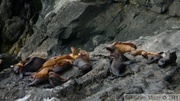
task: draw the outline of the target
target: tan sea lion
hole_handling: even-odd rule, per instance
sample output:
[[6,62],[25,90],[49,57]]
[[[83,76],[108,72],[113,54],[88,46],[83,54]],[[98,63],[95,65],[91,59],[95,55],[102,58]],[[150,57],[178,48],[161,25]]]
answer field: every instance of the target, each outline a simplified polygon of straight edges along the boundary
[[31,83],[27,86],[35,86],[41,84],[48,83],[48,80],[49,72],[52,71],[52,68],[43,68],[43,69],[37,72],[30,76],[33,80],[32,83]]
[[67,54],[55,57],[55,58],[47,60],[43,65],[41,68],[44,68],[53,66],[59,61],[63,60],[64,59],[68,59],[73,61],[79,57],[79,56],[75,48],[73,47],[71,47],[71,51],[72,53],[71,54]]
[[114,42],[112,45],[117,48],[120,53],[124,54],[124,53],[133,51],[137,49],[137,47],[134,43],[126,42]]

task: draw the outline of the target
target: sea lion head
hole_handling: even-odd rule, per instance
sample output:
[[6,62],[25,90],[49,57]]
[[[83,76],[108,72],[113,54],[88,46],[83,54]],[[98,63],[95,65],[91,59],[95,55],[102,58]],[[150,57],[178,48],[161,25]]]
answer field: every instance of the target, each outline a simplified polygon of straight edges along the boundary
[[168,65],[175,64],[176,62],[177,57],[176,52],[177,51],[173,49],[171,50],[170,50],[166,52],[164,57],[158,61],[158,66],[160,67],[164,67]]
[[168,64],[168,59],[167,58],[163,58],[158,61],[158,66],[163,68],[164,67]]
[[23,66],[24,65],[20,62],[16,64],[11,66],[12,67],[13,67],[14,74],[15,72],[17,75],[20,71],[20,70]]

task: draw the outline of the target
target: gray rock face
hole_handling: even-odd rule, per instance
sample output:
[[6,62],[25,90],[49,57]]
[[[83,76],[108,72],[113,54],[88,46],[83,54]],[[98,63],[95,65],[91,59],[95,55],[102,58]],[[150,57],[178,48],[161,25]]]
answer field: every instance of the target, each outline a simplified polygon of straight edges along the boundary
[[3,29],[2,38],[3,36],[3,41],[7,43],[9,42],[13,43],[17,41],[21,35],[21,34],[23,31],[25,25],[25,21],[20,18],[16,17],[14,17],[14,18],[6,20],[5,25]]
[[[76,1],[71,1],[69,0],[65,1],[61,0],[59,1],[42,1],[43,8],[35,27],[34,28],[34,33],[21,50],[19,56],[23,59],[33,52],[39,51],[47,53],[49,56],[58,54],[67,53],[70,47],[72,46],[76,47],[80,47],[86,50],[92,51],[97,45],[115,40],[119,40],[124,41],[136,39],[141,36],[154,35],[165,30],[177,22],[174,18],[172,22],[168,19],[168,15],[159,15],[150,11],[147,12],[143,7],[137,7],[134,5],[125,5],[123,2],[125,1],[118,1],[114,4],[113,2],[109,4],[102,2],[89,3]],[[155,1],[152,3],[163,4],[167,4],[165,3],[171,4],[167,1]],[[129,3],[135,4],[139,4],[139,2],[146,2],[144,1],[133,1]],[[48,40],[55,40],[51,42],[47,43]],[[36,35],[37,33],[41,33],[40,35]],[[35,45],[30,43],[33,43],[36,42]]]
[[[2,52],[4,52],[8,53],[12,55],[16,55],[25,43],[27,37],[33,33],[32,29],[32,25],[36,22],[41,8],[41,4],[39,4],[39,0],[20,0],[15,2],[12,0],[1,0],[0,5],[0,30],[1,28],[0,34],[1,38],[0,43],[1,43],[0,45]],[[17,45],[18,44],[20,45]]]
[[[43,37],[42,38],[43,42],[40,41],[36,43],[43,43],[47,40],[53,38],[53,39],[58,41],[58,44],[50,45],[53,46],[48,48],[49,49],[53,51],[55,51],[51,49],[52,47],[56,48],[60,46],[62,46],[60,50],[61,52],[65,50],[69,49],[70,46],[78,46],[76,47],[84,46],[83,48],[90,50],[91,50],[97,45],[101,43],[106,41],[108,37],[105,37],[102,33],[107,34],[111,32],[113,33],[114,29],[112,31],[110,30],[106,30],[109,32],[104,33],[103,31],[110,26],[110,24],[114,22],[114,18],[115,20],[117,15],[122,9],[122,5],[119,6],[118,4],[108,5],[107,6],[103,3],[95,4],[97,3],[86,3],[75,1],[68,1],[70,0],[65,1],[61,0],[63,1],[55,1],[57,2],[53,9],[50,11],[47,10],[45,15],[43,16],[44,20],[43,23],[40,19],[43,19],[40,17],[36,24],[39,28],[35,29],[35,33],[37,29],[37,32],[42,33],[41,36],[47,37],[43,41]],[[32,41],[35,40],[39,40],[39,37],[35,37],[38,35],[33,34],[31,40],[29,40],[22,50],[22,56],[26,56],[27,58],[28,54],[26,55],[23,54],[30,53],[33,51],[35,51],[31,49],[35,49],[39,47],[44,47],[45,44],[31,45]],[[120,21],[119,18],[115,21],[119,23],[121,20]],[[113,27],[118,26],[115,23],[111,25],[115,25]],[[46,48],[45,50],[41,51],[49,52]],[[97,40],[97,38],[101,38],[101,40]],[[32,47],[27,49],[26,47]],[[45,9],[42,11],[45,12]],[[44,6],[47,4],[43,4]],[[63,6],[66,5],[66,7]],[[42,2],[45,3],[47,2]],[[43,7],[46,8],[48,7]],[[51,53],[54,54],[56,53]]]

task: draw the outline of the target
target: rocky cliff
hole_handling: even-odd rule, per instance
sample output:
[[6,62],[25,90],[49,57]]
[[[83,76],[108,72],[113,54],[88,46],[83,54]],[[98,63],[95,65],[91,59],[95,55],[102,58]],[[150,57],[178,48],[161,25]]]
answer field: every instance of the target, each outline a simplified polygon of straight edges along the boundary
[[[123,100],[123,94],[130,93],[130,94],[134,93],[138,94],[145,93],[179,93],[179,68],[180,63],[179,58],[180,44],[178,43],[180,35],[180,19],[179,21],[180,13],[179,9],[180,7],[180,0],[20,0],[16,1],[12,0],[0,0],[0,17],[1,53],[7,53],[11,56],[21,57],[22,60],[33,53],[37,53],[46,57],[55,56],[53,55],[68,53],[71,46],[80,47],[90,52],[91,59],[96,61],[90,61],[93,65],[93,70],[84,75],[80,75],[79,70],[75,68],[62,76],[66,77],[72,75],[76,75],[76,79],[72,79],[63,85],[54,88],[38,87],[27,87],[28,79],[18,80],[18,77],[14,74],[10,68],[6,69],[0,73],[0,91],[1,89],[0,98],[2,100],[15,101],[28,100],[39,101],[48,100],[67,101],[71,100],[76,101],[81,100],[110,101]],[[173,48],[177,51],[177,66],[161,69],[155,64],[147,65],[146,60],[141,57],[132,57],[128,54],[125,54],[130,58],[140,60],[141,62],[131,65],[130,67],[135,74],[130,76],[109,81],[105,76],[104,77],[106,69],[109,65],[108,59],[104,58],[109,54],[104,48],[107,44],[117,40],[120,41],[133,41],[138,47],[138,49],[143,49],[155,52],[167,51]],[[169,79],[165,79],[168,75]]]
[[0,99],[2,100],[15,101],[13,100],[20,101],[73,101],[123,101],[123,95],[126,94],[179,94],[180,74],[179,75],[180,55],[180,43],[176,43],[179,39],[180,35],[180,31],[167,30],[166,31],[154,36],[142,37],[132,42],[137,43],[138,49],[143,49],[155,52],[168,51],[166,50],[174,49],[176,50],[178,59],[177,60],[177,66],[169,66],[165,68],[159,68],[156,62],[150,65],[146,64],[147,60],[140,56],[136,57],[133,57],[129,54],[125,54],[129,59],[139,61],[139,62],[129,65],[129,67],[135,74],[124,77],[120,77],[114,80],[110,80],[105,76],[107,68],[109,65],[109,59],[105,58],[109,55],[109,52],[103,48],[109,44],[102,44],[96,47],[90,54],[91,62],[93,65],[93,70],[84,75],[83,76],[80,70],[76,67],[61,75],[63,77],[68,77],[73,76],[76,78],[71,79],[67,82],[61,85],[54,88],[49,88],[45,85],[41,85],[36,87],[29,87],[27,86],[30,82],[26,76],[23,80],[19,80],[19,76],[18,76],[13,73],[11,68],[3,70],[0,74],[1,79],[0,84]]
[[12,55],[17,55],[19,52],[19,57],[24,59],[29,55],[34,52],[43,52],[47,56],[49,56],[64,53],[62,52],[67,52],[70,46],[81,47],[89,51],[93,51],[94,47],[100,44],[116,40],[124,41],[137,39],[141,36],[154,35],[159,33],[179,24],[178,16],[180,16],[178,8],[180,4],[178,0],[137,0],[86,0],[56,0],[52,1],[46,0],[39,1],[41,0],[23,0],[16,2],[12,0],[2,0],[0,7],[1,8],[0,15],[1,42],[1,48],[2,52],[8,53]]

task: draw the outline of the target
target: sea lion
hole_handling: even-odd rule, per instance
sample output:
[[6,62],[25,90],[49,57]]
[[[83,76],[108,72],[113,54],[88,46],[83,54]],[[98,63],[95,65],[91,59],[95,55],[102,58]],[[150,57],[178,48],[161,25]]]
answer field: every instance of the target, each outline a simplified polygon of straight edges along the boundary
[[120,53],[124,54],[124,53],[133,51],[137,49],[137,47],[134,43],[126,42],[115,42],[111,45],[117,48]]
[[71,51],[72,53],[71,54],[67,54],[55,57],[55,58],[47,60],[43,65],[41,68],[45,68],[48,67],[53,66],[59,61],[64,59],[68,59],[73,61],[79,57],[79,56],[75,48],[73,47],[71,47]]
[[69,80],[61,77],[59,77],[61,76],[56,73],[51,71],[48,73],[48,79],[50,86],[54,87],[62,84],[68,81]]
[[39,70],[45,61],[46,60],[41,58],[35,57],[31,58],[28,58],[22,61],[21,61],[13,66],[13,69],[16,74],[20,74],[20,78],[22,79],[24,74],[26,75],[26,72],[35,72]]
[[132,51],[131,54],[132,55],[134,56],[141,55],[144,57],[144,55],[148,52],[144,50],[134,50],[136,51]]
[[19,74],[21,70],[21,68],[31,59],[29,58],[24,59],[26,60],[18,61],[20,62],[11,66],[12,68],[13,66],[13,70],[15,74]]
[[109,51],[110,51],[110,67],[108,67],[107,72],[107,77],[110,73],[113,74],[113,78],[110,79],[113,79],[119,77],[123,77],[129,74],[132,74],[130,73],[125,73],[127,65],[132,63],[128,58],[121,53],[120,53],[118,49],[115,49],[117,48],[113,46],[109,47],[109,46],[105,48]]
[[162,58],[162,54],[165,52],[153,53],[155,52],[150,52],[143,50],[134,50],[136,51],[132,51],[131,54],[131,55],[135,56],[140,55],[147,59],[147,64],[156,63]]
[[49,72],[52,71],[52,68],[43,68],[43,69],[37,72],[30,76],[30,78],[34,79],[31,81],[33,82],[28,85],[29,86],[34,86],[45,83],[48,83],[48,80]]
[[177,55],[176,56],[176,51],[174,50],[170,50],[165,53],[165,57],[161,58],[158,62],[158,66],[162,68],[163,68],[168,65],[176,65]]
[[73,65],[78,67],[79,69],[83,71],[83,73],[86,73],[90,71],[91,69],[92,71],[92,66],[89,61],[89,53],[88,52],[84,50],[80,50],[80,54],[79,52],[80,57],[76,59],[73,63]]
[[73,61],[68,59],[64,59],[59,61],[52,67],[54,68],[52,68],[54,72],[60,74],[66,71],[67,70],[71,69],[72,67],[72,63]]

